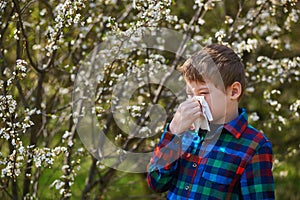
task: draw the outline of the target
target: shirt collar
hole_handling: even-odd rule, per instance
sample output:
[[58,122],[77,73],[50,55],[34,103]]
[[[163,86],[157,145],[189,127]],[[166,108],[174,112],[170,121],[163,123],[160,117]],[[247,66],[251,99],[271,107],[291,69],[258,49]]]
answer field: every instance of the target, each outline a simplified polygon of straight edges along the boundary
[[246,128],[248,124],[248,117],[245,108],[241,108],[240,110],[239,108],[239,116],[231,121],[225,124],[224,123],[224,128],[232,134],[236,139],[240,138],[241,134],[243,133]]

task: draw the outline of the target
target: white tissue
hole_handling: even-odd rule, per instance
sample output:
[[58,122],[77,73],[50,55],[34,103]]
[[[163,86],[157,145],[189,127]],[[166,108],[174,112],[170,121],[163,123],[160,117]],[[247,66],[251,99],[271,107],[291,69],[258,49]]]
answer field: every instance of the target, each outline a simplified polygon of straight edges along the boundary
[[195,96],[191,99],[199,101],[202,107],[202,111],[203,115],[200,116],[194,123],[195,130],[198,131],[200,127],[201,129],[210,131],[209,121],[212,121],[213,119],[209,106],[206,101],[205,102],[204,96]]

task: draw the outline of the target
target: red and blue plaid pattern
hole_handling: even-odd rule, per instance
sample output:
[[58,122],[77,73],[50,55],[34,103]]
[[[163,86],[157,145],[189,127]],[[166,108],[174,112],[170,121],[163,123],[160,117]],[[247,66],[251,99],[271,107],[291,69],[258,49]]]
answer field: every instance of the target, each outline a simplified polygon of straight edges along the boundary
[[148,166],[148,173],[147,177],[150,188],[157,192],[161,192],[168,191],[167,199],[207,199],[211,200],[216,199],[274,199],[274,182],[272,174],[272,147],[270,141],[260,132],[249,125],[247,119],[247,115],[245,109],[240,109],[240,115],[234,120],[224,125],[221,133],[216,143],[210,149],[209,153],[202,157],[200,152],[205,148],[205,134],[203,131],[198,134],[190,130],[180,135],[173,135],[166,128],[150,162]]

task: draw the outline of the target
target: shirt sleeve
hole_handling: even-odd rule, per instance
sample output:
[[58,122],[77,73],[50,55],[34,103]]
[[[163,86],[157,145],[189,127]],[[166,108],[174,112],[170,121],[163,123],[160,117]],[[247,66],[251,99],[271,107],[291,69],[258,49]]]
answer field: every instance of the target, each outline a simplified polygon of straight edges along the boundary
[[178,166],[178,158],[180,157],[181,147],[181,137],[173,134],[169,131],[167,126],[163,133],[160,141],[158,145],[155,149],[153,155],[147,168],[148,173],[147,174],[147,179],[149,187],[154,191],[159,192],[163,192],[168,190],[172,181],[175,176],[176,178],[176,173]]
[[249,164],[247,165],[245,170],[241,177],[241,190],[243,199],[275,199],[274,190],[274,182],[272,172],[272,164],[273,160],[272,155],[272,148],[271,143],[268,141],[259,147]]

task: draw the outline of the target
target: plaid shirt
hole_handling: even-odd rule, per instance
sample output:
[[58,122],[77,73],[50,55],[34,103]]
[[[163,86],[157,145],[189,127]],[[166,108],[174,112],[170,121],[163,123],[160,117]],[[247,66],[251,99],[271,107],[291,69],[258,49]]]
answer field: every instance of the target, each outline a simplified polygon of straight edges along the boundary
[[[167,199],[249,199],[274,199],[274,183],[272,173],[272,147],[270,142],[266,136],[249,125],[247,119],[247,115],[245,109],[240,109],[240,115],[235,119],[228,123],[223,125],[219,135],[214,144],[206,141],[205,131],[200,131],[197,135],[195,131],[190,130],[179,135],[171,134],[166,128],[157,147],[155,149],[154,154],[148,166],[148,184],[153,191],[160,192],[168,191]],[[206,155],[201,153],[209,151]]]

